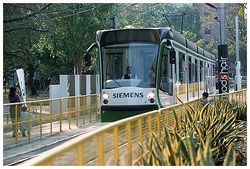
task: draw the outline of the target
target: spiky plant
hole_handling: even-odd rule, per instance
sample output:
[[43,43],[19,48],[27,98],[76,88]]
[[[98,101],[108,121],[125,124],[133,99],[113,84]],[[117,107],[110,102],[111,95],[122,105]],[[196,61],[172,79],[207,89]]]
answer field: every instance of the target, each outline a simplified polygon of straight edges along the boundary
[[195,109],[191,106],[186,106],[185,110],[185,114],[180,122],[175,110],[173,110],[175,121],[175,125],[171,128],[165,127],[161,137],[157,137],[153,134],[151,138],[148,139],[148,143],[145,148],[141,145],[142,150],[144,151],[144,155],[142,158],[142,165],[174,165],[172,166],[181,165],[207,165],[205,166],[214,165],[235,165],[235,154],[234,143],[241,140],[241,138],[246,136],[243,133],[239,134],[239,126],[236,122],[237,113],[230,106],[228,102],[220,101],[216,101],[213,106],[208,103],[200,111]]

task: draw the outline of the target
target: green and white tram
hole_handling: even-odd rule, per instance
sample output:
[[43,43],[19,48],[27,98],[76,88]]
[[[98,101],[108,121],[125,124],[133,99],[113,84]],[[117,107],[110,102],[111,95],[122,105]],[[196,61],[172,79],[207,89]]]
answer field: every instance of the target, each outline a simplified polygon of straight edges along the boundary
[[215,56],[192,43],[179,33],[169,28],[135,28],[121,29],[103,30],[97,31],[97,42],[90,46],[86,53],[86,59],[89,60],[90,56],[89,52],[92,48],[97,47],[99,51],[100,82],[101,122],[113,121],[134,115],[168,106],[177,103],[176,95],[184,101],[191,100],[200,97],[204,91],[211,93],[215,93],[215,79],[214,75],[215,65]]

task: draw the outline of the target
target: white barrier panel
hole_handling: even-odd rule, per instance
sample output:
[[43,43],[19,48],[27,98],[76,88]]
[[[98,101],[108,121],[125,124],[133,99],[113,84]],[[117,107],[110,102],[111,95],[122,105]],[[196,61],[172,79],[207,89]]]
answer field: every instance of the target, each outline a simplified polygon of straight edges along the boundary
[[[50,85],[50,89],[49,96],[50,99],[66,97],[75,96],[85,95],[96,94],[100,94],[99,79],[99,75],[60,75],[60,85]],[[55,107],[53,111],[53,112],[57,112],[60,111],[60,101],[53,103],[53,107]],[[62,108],[63,112],[66,112],[68,108],[68,104],[67,100],[63,100]],[[90,103],[90,98],[87,98],[86,103],[88,106]],[[78,105],[80,105],[80,101],[79,99]],[[76,100],[74,103],[76,104]]]
[[[53,99],[60,98],[61,94],[60,96],[60,85],[50,85],[49,92],[49,99]],[[59,101],[57,102],[52,102],[52,108],[53,106],[52,113],[54,114],[60,111],[60,103]]]
[[[60,93],[61,97],[59,98],[65,97],[69,97],[70,95],[69,90],[68,75],[60,75]],[[63,112],[67,111],[68,107],[68,102],[66,101],[65,100],[62,104],[62,112]]]

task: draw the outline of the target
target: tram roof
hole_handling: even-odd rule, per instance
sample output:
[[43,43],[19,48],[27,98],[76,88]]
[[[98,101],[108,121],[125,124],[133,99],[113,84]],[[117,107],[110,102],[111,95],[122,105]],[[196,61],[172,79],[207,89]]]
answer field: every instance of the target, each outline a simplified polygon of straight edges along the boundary
[[[112,42],[113,41],[148,41],[157,43],[161,43],[162,40],[167,38],[169,39],[173,39],[173,33],[171,29],[169,28],[125,28],[123,29],[119,29],[101,30],[97,31],[97,39],[100,43],[101,44],[105,44],[105,45]],[[150,31],[152,32],[151,34],[144,32],[146,31]]]
[[[193,51],[210,59],[215,60],[215,56],[202,48],[198,46],[186,38],[181,34],[173,29],[168,27],[159,27],[155,28],[129,28],[119,29],[101,30],[97,31],[97,39],[100,44],[108,44],[112,42],[113,41],[132,41],[130,40],[137,41],[148,41],[157,43],[161,43],[162,40],[167,38],[168,39],[172,39],[177,42],[189,49]],[[145,34],[145,30],[149,31],[153,31],[152,32],[151,34]],[[129,32],[128,31],[132,32],[130,34],[126,34],[125,32]]]

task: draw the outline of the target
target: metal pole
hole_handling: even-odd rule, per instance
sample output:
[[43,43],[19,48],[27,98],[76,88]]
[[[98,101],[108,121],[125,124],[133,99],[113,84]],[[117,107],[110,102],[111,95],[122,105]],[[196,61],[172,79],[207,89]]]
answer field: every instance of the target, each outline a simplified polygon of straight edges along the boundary
[[114,4],[110,4],[110,28],[113,29],[114,29],[114,7],[113,9]]
[[225,5],[224,3],[220,3],[220,9],[219,7],[220,17],[220,45],[218,45],[218,67],[219,89],[219,93],[228,93],[229,91],[229,86],[228,63],[228,47],[226,43],[225,24]]
[[220,44],[226,44],[226,40],[225,27],[225,5],[224,3],[220,3],[220,9],[219,7],[220,13]]
[[239,61],[239,38],[238,35],[239,37],[238,32],[238,16],[235,16],[235,22],[236,36],[236,61]]
[[235,89],[236,91],[241,90],[241,77],[240,70],[241,66],[239,58],[239,42],[238,27],[238,16],[235,16],[235,21],[236,37],[236,56],[235,71],[236,71],[235,78]]

